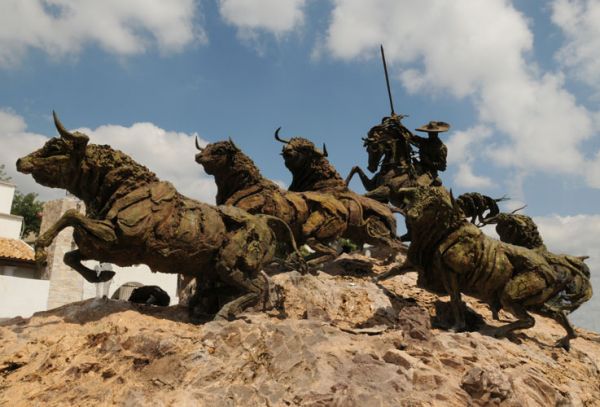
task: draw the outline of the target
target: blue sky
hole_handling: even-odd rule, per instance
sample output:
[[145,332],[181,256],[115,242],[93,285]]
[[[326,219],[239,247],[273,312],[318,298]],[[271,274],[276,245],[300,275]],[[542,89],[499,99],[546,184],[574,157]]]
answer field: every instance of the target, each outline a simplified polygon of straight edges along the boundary
[[[274,129],[282,125],[282,136],[306,136],[319,144],[326,141],[331,160],[344,176],[354,164],[367,165],[360,138],[389,111],[378,46],[381,42],[386,48],[396,111],[411,115],[403,121],[411,129],[433,120],[444,120],[453,126],[445,136],[449,149],[449,168],[441,177],[457,193],[476,190],[495,196],[508,195],[513,198],[506,210],[527,203],[526,213],[535,217],[549,246],[558,251],[589,255],[595,282],[600,283],[600,160],[600,0],[552,0],[545,2],[494,0],[419,1],[387,0],[171,0],[94,1],[90,0],[2,0],[0,8],[0,159],[23,191],[37,191],[44,200],[63,194],[36,186],[30,178],[14,173],[15,158],[39,147],[45,138],[55,134],[49,115],[54,108],[68,128],[84,128],[94,142],[107,143],[121,149],[171,181],[186,194],[211,202],[216,187],[194,162],[193,136],[209,142],[230,137],[257,162],[267,177],[288,183],[290,178],[279,155],[280,147],[272,138]],[[599,300],[586,309],[600,312]],[[362,192],[357,179],[351,186]]]

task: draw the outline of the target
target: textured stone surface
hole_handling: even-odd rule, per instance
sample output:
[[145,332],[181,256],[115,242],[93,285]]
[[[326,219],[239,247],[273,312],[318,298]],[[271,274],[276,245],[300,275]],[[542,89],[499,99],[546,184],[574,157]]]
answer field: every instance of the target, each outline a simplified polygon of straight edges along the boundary
[[[600,335],[580,330],[570,352],[550,346],[562,333],[560,327],[550,319],[537,317],[536,327],[517,334],[510,340],[493,338],[489,331],[504,322],[492,322],[489,310],[472,298],[465,297],[469,306],[483,315],[489,326],[478,332],[456,333],[430,328],[429,317],[434,311],[437,297],[416,287],[415,272],[395,277],[383,283],[389,295],[364,277],[318,275],[305,277],[293,272],[275,276],[274,280],[284,287],[287,318],[275,314],[247,313],[237,321],[188,324],[186,309],[179,307],[151,307],[115,301],[89,300],[35,315],[30,319],[14,319],[0,324],[0,405],[107,405],[306,406],[488,406],[596,406],[600,397]],[[381,266],[374,266],[375,271],[385,271]]]
[[[84,281],[80,274],[64,263],[63,258],[65,253],[73,250],[73,228],[67,228],[59,233],[48,249],[47,265],[44,269],[44,278],[50,280],[48,299],[48,308],[51,309],[73,302],[82,300],[83,294]],[[51,226],[69,209],[74,209],[81,213],[85,213],[85,208],[82,202],[75,198],[71,197],[67,197],[61,199],[49,201],[44,204],[42,222],[39,234],[43,233]]]

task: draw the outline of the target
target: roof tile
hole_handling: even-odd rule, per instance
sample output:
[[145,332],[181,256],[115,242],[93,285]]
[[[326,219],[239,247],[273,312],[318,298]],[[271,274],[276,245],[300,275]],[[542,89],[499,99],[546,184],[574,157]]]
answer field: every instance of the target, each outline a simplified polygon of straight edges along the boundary
[[34,254],[34,250],[28,245],[24,242],[20,240],[0,237],[0,259],[16,260],[21,261],[33,262],[35,258]]

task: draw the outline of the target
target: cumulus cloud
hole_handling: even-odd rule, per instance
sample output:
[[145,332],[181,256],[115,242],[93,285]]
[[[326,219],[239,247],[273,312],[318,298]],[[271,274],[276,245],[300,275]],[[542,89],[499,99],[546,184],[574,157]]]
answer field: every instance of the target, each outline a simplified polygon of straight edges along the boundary
[[566,44],[556,53],[556,58],[561,64],[569,69],[580,80],[600,93],[600,0],[554,0],[551,5],[552,9],[552,20],[562,31],[566,39]]
[[121,55],[131,55],[143,52],[153,43],[163,52],[174,52],[179,51],[194,40],[207,41],[200,27],[193,25],[197,2],[193,0],[130,0],[126,1],[114,0],[2,0],[0,4],[0,67],[16,66],[29,49],[39,49],[55,57],[78,53],[85,45],[97,45],[109,52]]
[[[544,73],[528,60],[533,44],[533,35],[528,26],[527,19],[508,2],[503,0],[478,1],[474,0],[431,0],[416,2],[405,0],[376,0],[369,2],[358,0],[335,0],[332,18],[325,41],[332,55],[344,59],[378,57],[378,44],[384,44],[389,64],[409,92],[447,93],[457,98],[468,98],[479,112],[480,125],[494,130],[494,148],[488,150],[486,157],[499,166],[511,168],[522,173],[538,171],[559,174],[582,174],[582,164],[587,160],[581,149],[582,142],[592,137],[596,129],[590,112],[578,103],[564,87],[564,77],[559,73]],[[471,165],[468,163],[458,170],[466,181],[482,184],[482,180],[470,176]]]
[[254,39],[260,32],[265,32],[273,34],[279,37],[301,26],[304,20],[304,7],[307,0],[219,0],[219,10],[222,18],[229,24],[238,28],[238,35],[245,39]]
[[[185,195],[213,204],[217,189],[212,177],[206,175],[201,166],[194,161],[195,148],[193,147],[196,134],[189,134],[164,130],[151,123],[136,123],[128,127],[113,125],[104,125],[94,129],[77,129],[90,136],[90,143],[99,144],[107,144],[128,154],[134,159],[154,171],[161,179],[170,181]],[[0,109],[0,140],[3,147],[0,151],[0,163],[6,163],[7,172],[19,189],[25,192],[38,192],[42,200],[53,199],[64,196],[65,192],[61,190],[50,189],[36,184],[31,176],[16,172],[15,163],[17,159],[41,147],[48,138],[42,135],[26,132],[26,124],[23,118],[12,112]],[[200,140],[200,145],[205,145],[206,141]]]
[[493,184],[491,179],[487,177],[476,175],[473,170],[474,162],[480,157],[485,145],[485,141],[491,137],[492,131],[488,127],[482,126],[478,126],[462,131],[457,131],[453,132],[447,143],[448,151],[448,163],[451,165],[457,165],[458,169],[454,177],[454,182],[457,186],[467,188],[490,188]]

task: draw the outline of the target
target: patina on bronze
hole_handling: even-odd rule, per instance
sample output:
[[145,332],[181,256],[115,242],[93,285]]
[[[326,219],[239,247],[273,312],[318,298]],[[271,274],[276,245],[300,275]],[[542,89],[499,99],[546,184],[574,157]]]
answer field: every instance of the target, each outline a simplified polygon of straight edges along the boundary
[[[583,262],[588,256],[575,256],[551,253],[546,247],[535,223],[532,218],[524,214],[508,213],[500,213],[485,219],[485,224],[496,224],[496,231],[502,241],[508,243],[528,248],[537,252],[555,269],[556,273],[564,275],[564,284],[561,290],[554,296],[547,300],[538,312],[560,321],[567,331],[569,338],[576,338],[576,333],[566,316],[577,309],[591,298],[593,294],[592,286],[590,280],[590,268]],[[493,309],[496,319],[497,311]],[[568,347],[568,342],[564,345]]]
[[401,248],[401,242],[395,233],[396,229],[396,222],[393,213],[389,207],[373,199],[357,194],[349,189],[337,171],[327,158],[326,150],[319,150],[310,140],[299,137],[294,137],[288,140],[280,138],[278,128],[275,133],[276,140],[284,144],[282,154],[286,166],[292,174],[293,178],[289,190],[298,192],[315,191],[332,195],[343,203],[349,214],[349,226],[345,237],[360,245],[366,243],[376,246],[385,246],[396,249]]
[[73,210],[68,211],[36,241],[36,258],[41,262],[45,257],[45,249],[63,228],[72,226],[77,249],[65,254],[64,261],[82,275],[87,281],[95,283],[109,280],[115,273],[105,270],[98,275],[80,262],[87,260],[95,260],[125,266],[143,263],[155,271],[181,274],[198,278],[201,286],[211,286],[214,281],[220,281],[238,290],[238,297],[224,305],[217,314],[216,318],[229,318],[268,297],[266,277],[260,273],[263,266],[278,258],[290,266],[304,270],[304,263],[287,225],[278,218],[264,215],[256,216],[238,208],[225,206],[215,207],[183,196],[168,182],[160,181],[155,174],[123,153],[108,146],[88,144],[88,136],[79,132],[68,132],[54,114],[55,124],[60,136],[49,140],[42,148],[18,160],[17,168],[21,173],[31,174],[38,183],[53,188],[63,188],[84,201],[86,208],[86,215]]
[[265,214],[277,216],[288,224],[293,232],[298,244],[306,244],[316,252],[308,257],[312,265],[331,258],[337,252],[327,244],[345,235],[348,228],[348,212],[345,206],[332,195],[313,192],[298,193],[284,190],[273,182],[263,177],[254,162],[235,145],[232,140],[211,143],[204,147],[196,146],[199,151],[195,157],[196,162],[202,165],[207,173],[214,176],[217,186],[217,204],[235,206],[254,214]]
[[[479,228],[467,221],[463,212],[449,192],[444,187],[413,187],[396,191],[396,200],[404,202],[401,208],[412,231],[412,241],[408,251],[408,262],[419,270],[419,285],[441,295],[450,294],[454,320],[453,330],[460,331],[465,329],[465,306],[461,299],[461,293],[468,294],[488,303],[492,308],[501,307],[514,315],[518,320],[503,326],[496,331],[496,337],[503,337],[515,330],[530,328],[535,324],[535,320],[528,312],[533,311],[545,314],[553,318],[564,327],[568,334],[556,344],[568,349],[570,340],[575,334],[567,319],[564,311],[579,305],[591,296],[591,288],[586,282],[589,277],[589,268],[580,260],[569,265],[574,259],[556,259],[544,252],[502,242],[484,235]],[[562,304],[574,290],[578,298],[566,304]],[[382,277],[386,278],[401,271],[396,269]],[[570,292],[569,284],[580,285]]]

